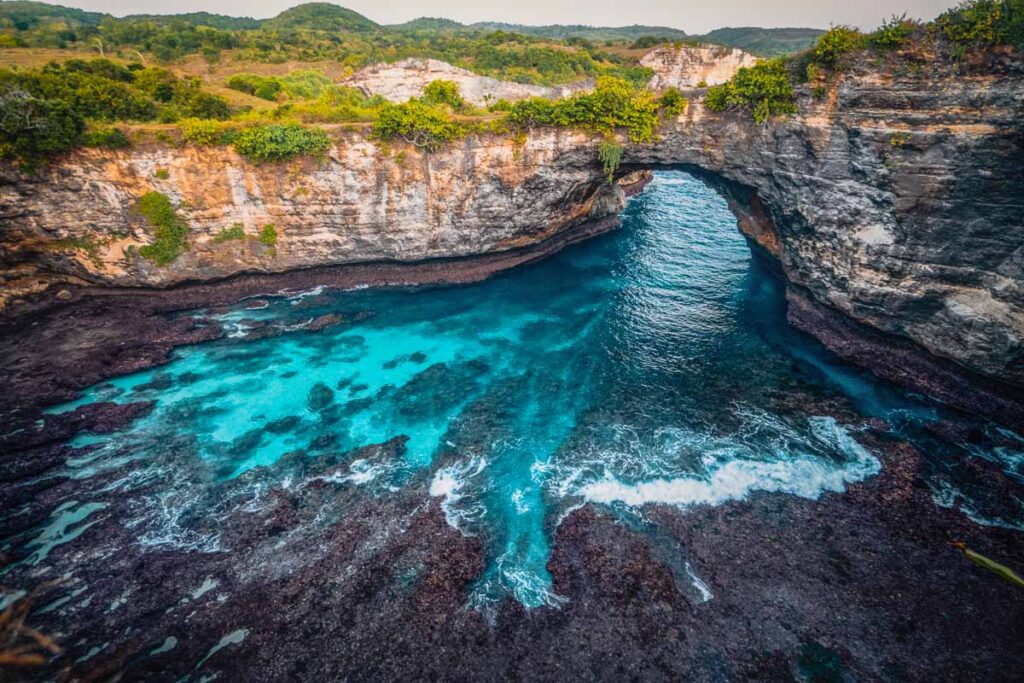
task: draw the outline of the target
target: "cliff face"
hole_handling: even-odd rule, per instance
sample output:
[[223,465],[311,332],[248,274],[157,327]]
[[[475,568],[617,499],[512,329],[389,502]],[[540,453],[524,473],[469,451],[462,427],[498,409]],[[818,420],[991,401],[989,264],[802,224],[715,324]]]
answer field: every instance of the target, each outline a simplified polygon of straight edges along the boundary
[[[219,278],[245,271],[277,272],[316,265],[382,260],[413,261],[497,252],[537,242],[582,222],[614,215],[625,205],[623,190],[608,185],[595,167],[591,139],[579,133],[550,131],[534,135],[521,145],[508,138],[469,139],[438,154],[422,155],[409,145],[376,145],[358,133],[340,133],[327,159],[259,165],[248,163],[229,148],[151,146],[119,151],[84,150],[49,168],[42,177],[25,175],[8,168],[0,183],[0,217],[5,223],[0,258],[6,265],[6,296],[68,277],[109,285],[164,286],[190,280]],[[137,198],[154,189],[167,195],[191,225],[188,251],[168,265],[158,266],[138,255],[137,248],[154,240],[152,229],[136,211]],[[273,224],[278,238],[272,249],[257,239],[263,226]],[[246,238],[223,240],[217,235],[235,225],[243,226]]]
[[821,102],[804,99],[799,117],[762,128],[728,117],[712,116],[698,107],[657,146],[629,148],[625,161],[643,166],[689,164],[705,170],[731,195],[749,234],[756,229],[760,243],[779,257],[789,282],[806,289],[814,299],[876,329],[911,339],[937,356],[949,358],[983,374],[1024,387],[1024,129],[1024,80],[1019,72],[955,75],[918,72],[882,76],[868,69],[847,73]]
[[678,48],[666,47],[655,49],[648,53],[640,60],[640,64],[654,70],[655,74],[648,83],[648,87],[658,91],[672,87],[683,89],[692,88],[703,82],[707,85],[712,86],[726,82],[742,67],[752,66],[758,61],[755,56],[738,49],[719,46],[691,46],[685,45]]
[[[665,166],[686,167],[723,191],[739,218],[740,228],[778,260],[795,293],[870,327],[912,341],[931,353],[1003,382],[1024,388],[1024,144],[1021,139],[1024,84],[1021,73],[1009,67],[988,69],[984,75],[906,69],[880,75],[876,68],[851,71],[839,79],[821,101],[802,96],[799,115],[761,127],[742,114],[712,114],[696,103],[663,130],[658,143],[626,146],[621,172]],[[408,261],[499,252],[535,244],[593,221],[612,220],[624,204],[623,188],[606,184],[596,156],[597,139],[566,130],[534,131],[522,146],[503,138],[468,139],[440,153],[424,155],[402,145],[379,146],[357,133],[339,133],[328,160],[254,166],[223,148],[158,147],[76,153],[35,179],[6,168],[0,180],[0,259],[5,265],[5,298],[63,281],[155,286],[227,276],[244,271],[280,271],[307,266],[377,260]],[[152,241],[152,231],[133,209],[137,197],[154,189],[169,195],[192,226],[189,251],[168,266],[157,267],[128,248]],[[273,250],[254,238],[264,224],[274,223],[279,240]],[[243,224],[247,239],[216,241],[215,235],[236,223]]]

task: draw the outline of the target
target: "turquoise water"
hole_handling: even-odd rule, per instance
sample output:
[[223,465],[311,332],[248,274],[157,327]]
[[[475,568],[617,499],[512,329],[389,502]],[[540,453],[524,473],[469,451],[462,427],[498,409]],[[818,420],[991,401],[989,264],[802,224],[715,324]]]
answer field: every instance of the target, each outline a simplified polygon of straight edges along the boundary
[[[472,591],[471,606],[482,608],[511,595],[527,606],[559,605],[546,565],[554,530],[563,515],[589,500],[628,516],[650,501],[684,506],[723,503],[759,490],[814,498],[879,472],[879,461],[853,439],[848,427],[815,413],[814,400],[842,393],[866,416],[880,416],[909,431],[937,416],[936,408],[886,388],[833,360],[817,344],[785,326],[782,286],[752,255],[720,196],[684,173],[660,173],[645,193],[629,203],[621,230],[567,250],[555,257],[472,286],[433,289],[283,292],[242,303],[226,313],[196,312],[218,318],[230,333],[221,341],[179,349],[169,366],[100,384],[60,411],[94,400],[157,400],[156,410],[115,436],[79,435],[74,444],[84,447],[67,472],[83,482],[118,469],[127,473],[112,486],[145,485],[159,468],[162,489],[136,524],[140,544],[223,551],[209,526],[192,524],[216,483],[258,467],[273,468],[286,453],[302,457],[345,452],[405,435],[405,450],[396,458],[356,459],[335,480],[385,496],[426,477],[450,524],[481,539],[488,555],[487,571]],[[934,484],[942,503],[976,508],[977,518],[1013,526],[1021,519],[1019,501],[982,511],[972,490],[941,491],[951,480],[947,473]],[[314,333],[302,327],[328,312],[341,314],[349,322]],[[681,562],[698,600],[712,597],[682,557]],[[88,517],[85,495],[54,515]],[[986,450],[980,456],[1008,462],[1021,455],[1011,447],[1004,454]],[[184,456],[193,466],[175,468]]]

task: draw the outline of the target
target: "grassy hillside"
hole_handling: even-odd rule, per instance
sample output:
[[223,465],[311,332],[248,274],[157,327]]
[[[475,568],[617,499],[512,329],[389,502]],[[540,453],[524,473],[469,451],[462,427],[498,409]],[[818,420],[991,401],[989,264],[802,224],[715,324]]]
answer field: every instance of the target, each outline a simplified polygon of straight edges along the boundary
[[556,25],[534,26],[493,22],[481,22],[469,26],[470,29],[485,30],[497,30],[558,40],[574,38],[598,42],[630,42],[642,36],[658,36],[670,40],[685,40],[688,36],[683,30],[667,27],[638,25],[619,27],[597,27],[582,25]]
[[109,16],[105,14],[38,2],[18,0],[0,3],[0,23],[9,23],[16,30],[25,31],[30,30],[54,21],[66,23],[70,26],[98,26],[103,19]]
[[698,37],[702,41],[734,47],[762,56],[777,56],[799,52],[812,47],[824,31],[810,28],[776,28],[740,27],[717,29]]
[[262,22],[261,28],[272,29],[305,29],[321,31],[347,31],[364,32],[379,29],[379,25],[357,12],[329,3],[308,3],[288,9],[271,19]]

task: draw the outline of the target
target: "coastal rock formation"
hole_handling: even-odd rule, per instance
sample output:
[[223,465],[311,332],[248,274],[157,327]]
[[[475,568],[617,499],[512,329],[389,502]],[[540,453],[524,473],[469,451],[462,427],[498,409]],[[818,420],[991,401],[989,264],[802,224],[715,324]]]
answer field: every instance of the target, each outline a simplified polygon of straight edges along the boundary
[[381,63],[363,69],[342,81],[340,85],[357,88],[369,95],[379,95],[393,102],[404,102],[411,98],[420,96],[425,86],[435,80],[449,80],[459,84],[464,99],[477,106],[484,106],[499,99],[513,101],[530,97],[543,97],[551,99],[559,99],[575,93],[592,89],[595,84],[593,78],[565,85],[550,87],[503,81],[474,73],[439,60],[424,58],[408,58],[394,63]]
[[[1003,385],[1024,386],[1024,177],[1021,117],[1024,85],[1018,66],[995,64],[974,70],[951,66],[944,72],[873,64],[857,66],[836,79],[821,100],[801,92],[798,115],[759,127],[743,113],[714,114],[695,102],[651,144],[626,144],[620,172],[682,166],[722,190],[747,236],[776,258],[792,287],[814,302],[881,333],[902,339]],[[64,282],[157,287],[248,272],[276,272],[321,265],[374,261],[409,262],[507,252],[542,244],[596,224],[610,228],[626,199],[623,187],[606,183],[596,152],[599,139],[569,130],[533,130],[524,141],[499,137],[470,138],[428,156],[405,144],[378,144],[358,132],[338,132],[327,160],[251,165],[227,148],[141,146],[121,151],[81,150],[35,177],[7,167],[0,178],[0,261],[5,267],[4,300]],[[152,230],[134,209],[138,197],[153,189],[168,195],[192,227],[187,253],[165,267],[139,257],[137,247],[152,241]],[[255,237],[264,225],[274,224],[278,242],[270,248]],[[241,223],[247,237],[225,241],[217,236]]]
[[670,46],[655,49],[643,56],[640,61],[641,65],[652,69],[655,73],[648,83],[648,87],[654,90],[663,90],[670,87],[685,89],[696,87],[702,83],[711,86],[723,83],[731,79],[739,68],[752,66],[758,61],[755,56],[738,49],[721,46],[701,46],[683,45],[678,47]]

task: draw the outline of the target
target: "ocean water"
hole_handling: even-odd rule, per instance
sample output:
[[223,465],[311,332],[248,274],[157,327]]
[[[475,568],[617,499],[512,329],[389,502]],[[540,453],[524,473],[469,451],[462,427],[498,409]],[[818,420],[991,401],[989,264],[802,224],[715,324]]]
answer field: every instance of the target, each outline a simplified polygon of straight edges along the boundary
[[[398,290],[279,292],[241,303],[228,311],[190,313],[217,318],[230,333],[223,340],[177,350],[170,365],[92,386],[79,400],[52,409],[60,412],[93,400],[157,400],[157,408],[116,435],[78,435],[67,474],[82,481],[82,495],[54,510],[52,523],[15,543],[44,558],[57,543],[73,543],[88,531],[89,515],[103,506],[89,501],[89,480],[116,470],[125,474],[104,486],[139,487],[158,466],[168,484],[149,505],[154,513],[138,521],[137,537],[144,546],[171,544],[198,552],[221,549],[215,532],[194,525],[196,492],[288,457],[310,457],[408,437],[403,451],[393,459],[351,460],[341,482],[384,497],[427,477],[425,496],[438,499],[450,524],[482,540],[488,560],[484,575],[473,588],[470,607],[483,608],[510,596],[530,607],[561,604],[546,567],[555,528],[566,513],[587,502],[606,506],[629,523],[643,525],[643,504],[715,505],[760,491],[814,498],[877,474],[880,461],[855,440],[852,428],[814,410],[817,400],[842,394],[865,416],[883,417],[934,454],[933,486],[938,504],[957,506],[982,523],[1019,527],[1024,515],[1020,496],[987,497],[984,481],[972,481],[951,466],[949,454],[992,462],[1015,484],[1023,484],[1024,442],[1004,432],[999,446],[938,444],[923,427],[942,412],[922,399],[897,392],[836,361],[814,341],[786,326],[782,284],[753,257],[720,196],[682,172],[663,172],[625,211],[623,229],[566,250],[554,257],[471,286]],[[677,548],[677,568],[699,601],[714,598]],[[305,330],[311,320],[337,313],[347,322],[318,331]],[[169,448],[193,465],[167,476]]]

